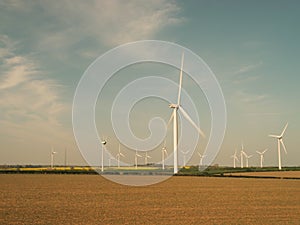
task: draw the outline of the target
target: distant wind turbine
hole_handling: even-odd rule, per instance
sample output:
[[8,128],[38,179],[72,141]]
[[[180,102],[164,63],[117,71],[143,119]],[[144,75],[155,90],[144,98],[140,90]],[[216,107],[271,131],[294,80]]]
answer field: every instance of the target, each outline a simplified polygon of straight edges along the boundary
[[162,168],[164,171],[165,167],[165,154],[167,156],[168,155],[166,147],[166,142],[165,140],[164,145],[162,149]]
[[232,159],[233,157],[233,167],[236,168],[236,161],[240,162],[239,161],[237,155],[237,151],[236,149],[234,155],[231,156]]
[[191,124],[199,133],[202,137],[205,137],[205,135],[202,131],[191,118],[188,114],[182,107],[180,104],[181,91],[182,87],[183,66],[184,58],[184,54],[183,52],[182,56],[180,74],[179,85],[179,89],[178,94],[177,103],[173,103],[169,104],[169,107],[173,109],[173,112],[169,121],[169,124],[173,118],[173,137],[174,157],[174,173],[175,175],[178,171],[178,108],[182,114]]
[[200,158],[199,165],[199,169],[198,167],[199,171],[202,165],[203,158],[207,156],[205,155],[201,155],[198,151],[198,154]]
[[278,148],[278,169],[280,170],[282,169],[281,164],[281,159],[280,144],[281,144],[286,154],[287,154],[286,148],[284,144],[282,139],[288,125],[288,123],[287,123],[282,132],[280,135],[274,135],[270,134],[269,136],[275,138],[277,138]]
[[266,149],[262,152],[256,151],[260,156],[260,168],[263,168],[264,154],[268,149]]
[[117,156],[116,154],[118,169],[120,166],[120,157],[125,157],[125,155],[121,153],[121,147],[119,142],[119,150]]
[[243,159],[244,153],[245,155],[244,148],[243,144],[242,142],[240,155],[240,159],[241,163],[240,161],[241,165],[241,168],[243,168]]
[[149,164],[148,163],[148,157],[149,159],[153,157],[149,156],[147,152],[145,154],[145,165]]
[[54,155],[58,153],[52,149],[54,148],[52,148],[51,155],[51,169],[53,169],[54,163]]
[[138,154],[137,150],[136,149],[135,158],[135,167],[137,170],[138,162],[138,157],[140,157],[141,159],[142,156]]
[[246,160],[246,166],[248,169],[249,165],[249,159],[254,155],[247,155],[244,151],[244,153]]
[[104,169],[104,149],[107,142],[105,142],[107,141],[103,139],[101,142],[102,146],[101,157],[101,170],[103,173]]

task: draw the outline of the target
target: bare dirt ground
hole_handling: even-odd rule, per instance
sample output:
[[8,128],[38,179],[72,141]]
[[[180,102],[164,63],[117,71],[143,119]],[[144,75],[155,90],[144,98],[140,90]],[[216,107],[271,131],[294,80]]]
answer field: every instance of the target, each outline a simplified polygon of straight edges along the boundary
[[222,178],[190,177],[174,177],[162,183],[146,187],[134,187],[118,185],[106,180],[98,175],[66,175],[0,174],[0,224],[300,224],[300,180],[272,179]]
[[233,173],[230,175],[237,176],[253,176],[270,177],[274,177],[291,178],[300,178],[300,171],[276,171],[272,172],[249,172],[237,173]]

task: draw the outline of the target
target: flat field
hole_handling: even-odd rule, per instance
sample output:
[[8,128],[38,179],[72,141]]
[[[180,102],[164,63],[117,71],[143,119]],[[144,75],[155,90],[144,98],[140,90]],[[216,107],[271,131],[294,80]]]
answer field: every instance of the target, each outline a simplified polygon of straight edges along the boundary
[[224,178],[194,177],[173,177],[161,183],[145,187],[135,187],[119,185],[106,180],[98,175],[13,174],[0,174],[0,224],[300,224],[300,180],[274,179]]
[[271,172],[250,172],[236,173],[232,173],[233,176],[249,176],[266,177],[273,177],[290,178],[300,178],[300,171],[273,171]]

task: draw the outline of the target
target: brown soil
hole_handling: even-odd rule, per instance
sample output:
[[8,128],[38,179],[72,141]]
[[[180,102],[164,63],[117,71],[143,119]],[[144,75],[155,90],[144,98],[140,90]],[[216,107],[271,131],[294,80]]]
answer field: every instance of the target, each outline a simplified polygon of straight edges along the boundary
[[174,177],[162,183],[146,187],[133,187],[119,185],[106,180],[100,176],[94,175],[50,175],[0,174],[0,224],[300,224],[300,180],[270,179],[218,178],[192,177]]

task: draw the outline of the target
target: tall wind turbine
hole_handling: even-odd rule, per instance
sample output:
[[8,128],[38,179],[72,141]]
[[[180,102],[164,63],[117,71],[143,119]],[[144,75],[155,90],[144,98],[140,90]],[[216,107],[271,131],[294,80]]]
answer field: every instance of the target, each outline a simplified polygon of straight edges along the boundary
[[282,139],[288,125],[288,123],[287,123],[282,132],[280,135],[274,135],[270,134],[269,136],[275,138],[277,138],[278,146],[278,167],[280,171],[282,169],[281,164],[281,159],[280,144],[281,144],[286,154],[287,154],[286,148],[284,144]]
[[137,150],[136,149],[135,158],[135,167],[137,170],[138,161],[138,157],[142,157],[142,156],[138,154]]
[[203,158],[207,156],[205,155],[201,155],[198,151],[198,154],[200,158],[199,165],[199,169],[198,167],[199,171],[202,165]]
[[266,149],[262,152],[256,151],[260,156],[260,168],[263,168],[264,154],[268,149]]
[[182,55],[181,66],[179,84],[179,89],[178,94],[177,103],[173,103],[169,104],[169,107],[173,109],[173,113],[172,114],[169,123],[173,118],[173,137],[174,157],[174,173],[175,175],[178,171],[178,108],[182,114],[191,124],[199,133],[204,139],[205,135],[201,130],[191,118],[188,114],[182,107],[180,104],[181,91],[182,87],[183,66],[184,58],[184,52]]
[[53,169],[54,161],[54,155],[58,153],[54,151],[52,147],[51,156],[51,169]]
[[104,147],[106,144],[107,143],[106,140],[103,139],[101,142],[102,146],[101,157],[101,170],[103,173],[104,169]]
[[116,154],[118,169],[120,166],[120,159],[121,155],[123,157],[125,157],[125,155],[121,153],[121,149],[120,144],[119,142],[119,150],[117,156]]
[[237,155],[237,151],[236,149],[234,155],[231,156],[232,159],[233,157],[233,167],[236,168],[236,161],[240,162],[239,161]]
[[149,159],[153,157],[149,156],[147,152],[145,154],[145,165],[149,164],[148,163],[148,157]]
[[168,155],[166,147],[166,142],[165,140],[164,145],[162,149],[162,168],[164,171],[165,167],[165,154],[167,156]]

